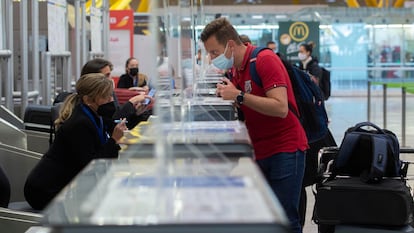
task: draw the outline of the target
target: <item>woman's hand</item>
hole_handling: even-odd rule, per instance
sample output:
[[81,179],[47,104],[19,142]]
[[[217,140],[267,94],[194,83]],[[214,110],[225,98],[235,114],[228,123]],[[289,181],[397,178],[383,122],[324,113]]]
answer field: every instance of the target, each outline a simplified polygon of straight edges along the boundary
[[124,131],[128,130],[127,126],[126,125],[126,118],[122,119],[120,123],[119,123],[115,126],[113,131],[112,134],[112,138],[118,143],[121,138],[123,137],[124,133]]
[[131,87],[127,89],[129,89],[129,90],[141,92],[145,92],[148,90],[144,87]]
[[[136,110],[136,115],[139,115],[148,110],[152,108],[155,101],[155,99],[143,93],[141,93],[133,97],[128,101],[131,102]],[[143,103],[145,99],[150,99],[149,104],[143,104]]]
[[138,94],[128,100],[130,102],[131,102],[134,107],[137,108],[141,102],[143,102],[146,96],[144,92],[139,92]]

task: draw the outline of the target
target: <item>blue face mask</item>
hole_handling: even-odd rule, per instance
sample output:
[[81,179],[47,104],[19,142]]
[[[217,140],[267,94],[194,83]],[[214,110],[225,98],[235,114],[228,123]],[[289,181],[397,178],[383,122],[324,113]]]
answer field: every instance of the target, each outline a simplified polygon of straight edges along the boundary
[[234,57],[232,52],[231,58],[227,58],[225,55],[227,48],[228,48],[226,44],[226,48],[223,54],[221,54],[217,57],[212,60],[212,64],[219,69],[224,70],[230,69],[233,66],[234,62]]

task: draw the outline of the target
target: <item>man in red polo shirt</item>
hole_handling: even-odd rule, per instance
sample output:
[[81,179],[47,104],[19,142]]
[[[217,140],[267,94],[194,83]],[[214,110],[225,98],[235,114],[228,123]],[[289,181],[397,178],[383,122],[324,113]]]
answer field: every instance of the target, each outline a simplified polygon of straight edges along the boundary
[[264,50],[259,53],[256,60],[256,66],[257,72],[263,83],[263,87],[258,86],[251,78],[249,68],[250,56],[254,48],[251,44],[243,44],[235,28],[224,18],[218,18],[209,23],[201,34],[201,39],[214,65],[219,69],[226,70],[231,68],[235,71],[231,80],[223,78],[224,84],[217,84],[217,94],[226,100],[234,100],[244,113],[245,121],[255,151],[256,161],[274,192],[281,203],[290,221],[293,232],[297,233],[302,232],[298,212],[298,208],[305,163],[305,151],[308,147],[306,135],[297,117],[289,110],[288,102],[293,108],[297,108],[296,102],[288,74],[281,61],[272,50]]

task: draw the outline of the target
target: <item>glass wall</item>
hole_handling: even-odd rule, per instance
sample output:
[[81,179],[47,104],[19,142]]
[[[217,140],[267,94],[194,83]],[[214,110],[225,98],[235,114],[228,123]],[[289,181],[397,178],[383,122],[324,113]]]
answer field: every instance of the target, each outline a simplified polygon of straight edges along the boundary
[[[363,91],[362,94],[366,94],[367,83],[368,79],[392,79],[396,80],[403,79],[414,79],[414,24],[410,21],[414,18],[410,9],[378,9],[362,8],[358,9],[340,8],[327,8],[317,9],[309,8],[295,13],[281,20],[286,21],[320,21],[319,29],[320,39],[318,48],[320,56],[318,59],[321,65],[331,70],[331,76],[333,93],[340,91],[342,94],[350,93],[354,95],[356,91]],[[240,33],[249,36],[254,45],[265,46],[268,41],[274,41],[278,44],[278,23],[282,21],[277,21],[278,15],[264,14],[262,23],[251,23],[247,18],[246,14],[240,24],[236,18],[232,20],[232,14],[226,15]],[[206,23],[213,19],[213,16],[206,15]],[[197,25],[197,32],[201,32],[203,25]]]

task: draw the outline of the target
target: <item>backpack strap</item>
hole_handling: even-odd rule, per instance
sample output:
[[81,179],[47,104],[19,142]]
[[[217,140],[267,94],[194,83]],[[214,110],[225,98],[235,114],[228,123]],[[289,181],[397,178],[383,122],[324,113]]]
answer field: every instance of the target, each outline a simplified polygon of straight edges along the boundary
[[340,148],[336,159],[332,171],[330,178],[332,179],[336,177],[342,168],[346,166],[346,165],[350,159],[358,141],[360,135],[350,132],[345,135],[345,136],[340,146]]
[[388,154],[387,147],[388,143],[386,138],[383,136],[387,135],[383,135],[379,134],[381,135],[372,135],[371,138],[372,145],[373,151],[371,168],[367,177],[360,177],[364,180],[362,181],[371,182],[377,182],[381,181],[381,180],[384,175],[386,168],[386,167],[388,160]]
[[258,86],[263,87],[262,81],[261,80],[257,72],[256,67],[256,61],[258,53],[262,51],[263,50],[268,49],[270,48],[262,47],[256,47],[253,51],[250,56],[250,61],[249,59],[250,65],[250,74],[252,78],[252,79]]

